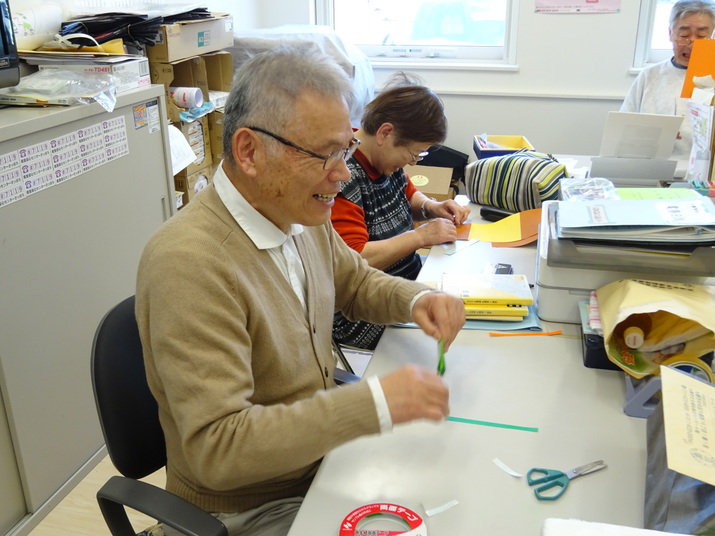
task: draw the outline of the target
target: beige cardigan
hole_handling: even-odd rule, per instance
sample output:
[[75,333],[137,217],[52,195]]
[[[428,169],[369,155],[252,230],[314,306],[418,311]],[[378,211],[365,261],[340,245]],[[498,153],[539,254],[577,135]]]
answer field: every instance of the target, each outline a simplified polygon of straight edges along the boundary
[[308,320],[297,297],[267,252],[256,248],[227,210],[211,185],[160,228],[147,244],[140,263],[137,283],[136,308],[149,384],[158,402],[167,448],[167,489],[211,512],[241,512],[276,499],[305,494],[322,457],[332,448],[362,435],[380,432],[373,399],[366,382],[334,389],[333,376],[335,362],[331,349],[331,332],[334,310],[339,309],[352,318],[387,324],[410,320],[409,303],[425,285],[392,277],[369,267],[333,230],[330,224],[308,228],[294,238],[306,271]]

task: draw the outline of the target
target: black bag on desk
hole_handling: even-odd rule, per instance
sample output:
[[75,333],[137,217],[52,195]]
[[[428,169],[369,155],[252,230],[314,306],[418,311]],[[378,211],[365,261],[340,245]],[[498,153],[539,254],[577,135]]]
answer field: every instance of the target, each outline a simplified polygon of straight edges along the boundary
[[560,179],[566,176],[566,167],[549,155],[526,150],[522,150],[510,154],[478,160],[467,165],[465,172],[466,194],[472,202],[483,205],[493,206],[517,212],[541,207],[542,201],[559,199]]
[[671,470],[667,466],[662,403],[659,403],[647,420],[647,460],[645,490],[644,524],[646,529],[697,535],[715,535],[715,486]]
[[464,179],[465,169],[468,162],[468,155],[454,149],[444,146],[434,146],[429,148],[428,154],[423,160],[419,162],[420,165],[452,168],[453,171],[451,180],[454,182]]

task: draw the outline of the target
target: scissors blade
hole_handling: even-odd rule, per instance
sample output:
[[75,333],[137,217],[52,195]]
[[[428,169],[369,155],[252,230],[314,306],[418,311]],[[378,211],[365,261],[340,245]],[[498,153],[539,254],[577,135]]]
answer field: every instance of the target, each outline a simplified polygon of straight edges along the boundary
[[606,468],[607,464],[602,460],[597,461],[593,462],[577,467],[565,472],[566,476],[570,479],[572,479],[592,473]]

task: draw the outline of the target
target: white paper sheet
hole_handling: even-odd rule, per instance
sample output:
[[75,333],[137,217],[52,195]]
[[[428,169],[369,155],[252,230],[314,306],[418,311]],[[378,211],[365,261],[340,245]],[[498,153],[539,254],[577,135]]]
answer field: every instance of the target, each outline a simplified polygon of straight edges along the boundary
[[715,385],[706,383],[687,373],[668,367],[661,367],[664,418],[667,460],[670,469],[715,486],[715,410]]
[[169,125],[168,128],[172,167],[172,174],[175,175],[184,169],[189,165],[196,160],[196,156],[184,134],[174,125]]
[[683,116],[622,112],[612,112],[608,113],[606,124],[604,128],[599,155],[607,157],[656,159],[669,159],[672,155],[674,145],[683,120]]

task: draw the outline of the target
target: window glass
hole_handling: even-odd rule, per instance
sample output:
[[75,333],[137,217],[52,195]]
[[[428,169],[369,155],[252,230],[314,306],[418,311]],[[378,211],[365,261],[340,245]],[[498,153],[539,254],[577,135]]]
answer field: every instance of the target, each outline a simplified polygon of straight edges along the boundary
[[672,51],[672,44],[669,38],[669,18],[670,12],[675,0],[657,0],[652,28],[651,43],[651,49]]
[[322,0],[332,3],[332,19],[335,29],[345,40],[358,46],[369,56],[375,58],[410,58],[426,60],[461,59],[504,60],[507,46],[507,24],[512,0],[331,0]]
[[672,57],[673,49],[672,44],[669,39],[669,20],[670,12],[676,0],[644,0],[641,4],[636,48],[633,67],[637,69],[652,63],[663,61]]

